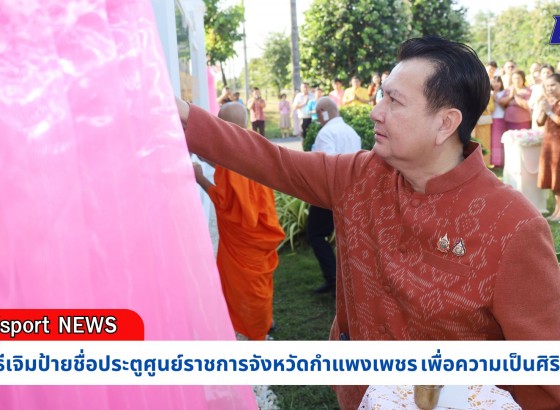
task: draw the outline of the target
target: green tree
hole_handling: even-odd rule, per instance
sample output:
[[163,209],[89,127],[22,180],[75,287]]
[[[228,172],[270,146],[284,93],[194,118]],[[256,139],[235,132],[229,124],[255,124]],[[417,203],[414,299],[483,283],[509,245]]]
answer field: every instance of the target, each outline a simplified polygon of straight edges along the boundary
[[494,51],[495,41],[494,42],[495,34],[494,26],[495,16],[492,12],[478,12],[474,17],[473,22],[470,27],[470,32],[468,40],[469,45],[476,51],[479,57],[485,65],[488,61],[488,33],[490,30],[490,46],[491,50],[490,60],[496,60]]
[[[268,82],[269,76],[264,59],[265,58],[259,57],[250,59],[248,63],[249,75],[249,83],[250,93],[251,95],[251,87],[259,87],[261,91],[271,86]],[[238,87],[242,90],[245,86],[244,76],[240,76],[240,77],[237,83]],[[250,99],[250,95],[246,97]]]
[[496,17],[494,30],[495,32],[494,41],[492,44],[492,53],[496,60],[502,65],[506,60],[513,59],[519,67],[523,68],[531,58],[532,51],[531,47],[534,27],[532,25],[530,14],[526,7],[510,7]]
[[234,47],[235,43],[243,39],[243,35],[239,31],[240,26],[244,18],[244,9],[242,5],[236,5],[225,8],[221,8],[221,0],[204,0],[206,7],[206,11],[204,19],[205,33],[205,41],[208,63],[211,65],[219,64],[221,70],[223,83],[227,86],[227,82],[223,67],[223,63],[229,59],[237,55]]
[[370,0],[315,0],[306,14],[306,20],[302,32],[301,56],[303,78],[328,85],[334,76],[346,80],[356,74],[366,82],[373,72],[392,68],[395,63],[398,48],[401,42],[405,40],[411,32],[412,14],[409,1],[401,0],[379,0],[374,2]]
[[262,57],[263,62],[266,69],[266,83],[271,86],[280,94],[281,90],[289,84],[291,79],[291,71],[289,66],[291,61],[290,38],[282,33],[271,33],[265,42],[264,47],[264,51]]
[[555,67],[560,60],[560,46],[556,45],[550,45],[550,39],[555,22],[554,15],[560,14],[560,1],[537,2],[536,6],[531,14],[532,26],[531,46],[532,56],[532,60],[528,62],[530,64],[535,61],[551,64]]
[[180,58],[190,59],[189,39],[188,35],[188,31],[186,27],[183,23],[183,19],[182,14],[180,9],[176,5],[175,9],[176,31],[178,47],[178,53]]
[[413,0],[411,5],[413,18],[412,23],[412,36],[437,35],[446,38],[450,40],[463,42],[468,38],[469,32],[469,25],[466,19],[466,8],[458,6],[456,0]]
[[[549,44],[551,33],[555,22],[553,17],[560,9],[560,0],[551,1],[537,1],[531,11],[526,7],[512,7],[505,10],[496,16],[491,16],[491,58],[501,65],[508,59],[513,59],[520,68],[527,70],[533,62],[550,63],[554,65],[558,60],[559,53],[558,46],[553,46]],[[487,26],[488,16],[480,13],[475,16],[471,29],[469,42],[484,62],[487,58]]]

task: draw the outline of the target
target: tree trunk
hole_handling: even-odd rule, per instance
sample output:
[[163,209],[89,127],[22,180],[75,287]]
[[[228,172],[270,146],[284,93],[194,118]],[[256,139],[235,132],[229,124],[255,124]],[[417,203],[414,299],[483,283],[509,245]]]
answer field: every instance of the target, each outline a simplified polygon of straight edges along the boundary
[[299,37],[297,19],[297,8],[296,6],[297,0],[290,0],[291,16],[291,33],[292,49],[291,48],[292,59],[293,85],[295,93],[299,91],[301,83],[300,67],[299,44]]
[[221,62],[219,62],[219,64],[221,72],[222,77],[223,87],[227,87],[227,81],[226,76],[224,70],[223,63]]

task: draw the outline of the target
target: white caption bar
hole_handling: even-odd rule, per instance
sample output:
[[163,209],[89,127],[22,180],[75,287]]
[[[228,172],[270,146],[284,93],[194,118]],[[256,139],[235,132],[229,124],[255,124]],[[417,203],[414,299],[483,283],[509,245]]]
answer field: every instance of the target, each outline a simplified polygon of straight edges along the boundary
[[257,342],[181,341],[109,342],[11,342],[0,342],[0,384],[5,385],[264,385],[309,385],[358,384],[365,385],[420,384],[501,385],[529,384],[538,385],[558,384],[560,380],[560,341],[548,342],[503,341],[483,342],[309,342],[279,341]]

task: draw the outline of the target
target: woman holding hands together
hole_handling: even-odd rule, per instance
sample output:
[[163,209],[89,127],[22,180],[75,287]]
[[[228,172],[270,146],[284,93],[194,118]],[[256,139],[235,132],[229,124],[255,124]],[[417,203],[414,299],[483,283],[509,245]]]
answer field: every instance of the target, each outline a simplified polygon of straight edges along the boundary
[[529,88],[525,86],[525,73],[521,70],[517,70],[512,73],[511,84],[507,89],[503,97],[498,100],[498,103],[505,108],[505,115],[506,129],[508,130],[523,129],[531,129],[531,114],[528,102],[531,92]]
[[544,136],[541,151],[538,180],[538,187],[544,189],[552,189],[555,197],[555,210],[548,219],[554,221],[560,221],[560,74],[553,74],[546,79],[544,84],[545,94],[545,98],[541,99],[539,106],[540,112],[536,122],[540,126],[544,125]]

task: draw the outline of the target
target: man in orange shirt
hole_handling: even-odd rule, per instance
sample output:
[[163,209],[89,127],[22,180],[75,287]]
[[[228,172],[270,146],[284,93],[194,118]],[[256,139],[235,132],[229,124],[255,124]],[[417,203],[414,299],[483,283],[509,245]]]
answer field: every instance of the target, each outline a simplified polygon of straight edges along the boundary
[[[217,263],[224,294],[233,326],[240,339],[265,340],[272,325],[273,274],[278,264],[277,246],[284,239],[285,235],[278,221],[273,191],[268,188],[220,166],[216,166],[214,177],[215,185],[203,176],[200,164],[194,164],[196,180],[208,194],[215,205],[220,238],[218,248]],[[223,120],[245,127],[247,120],[245,107],[236,103],[228,103],[222,106],[218,115]]]
[[[337,246],[336,313],[330,335],[330,340],[379,341],[419,340],[560,340],[560,271],[548,223],[521,193],[499,181],[483,162],[480,145],[470,141],[471,131],[487,105],[490,95],[490,84],[485,68],[474,51],[466,45],[431,36],[407,40],[401,47],[397,65],[383,84],[383,97],[373,110],[370,117],[375,121],[375,145],[371,151],[362,150],[352,154],[330,155],[320,152],[300,152],[275,145],[262,138],[250,138],[253,133],[211,117],[202,109],[178,101],[179,112],[190,150],[286,193],[319,207],[333,210]],[[515,385],[507,387],[523,409],[560,409],[560,386]],[[343,410],[359,408],[367,386],[335,386],[340,406]]]

